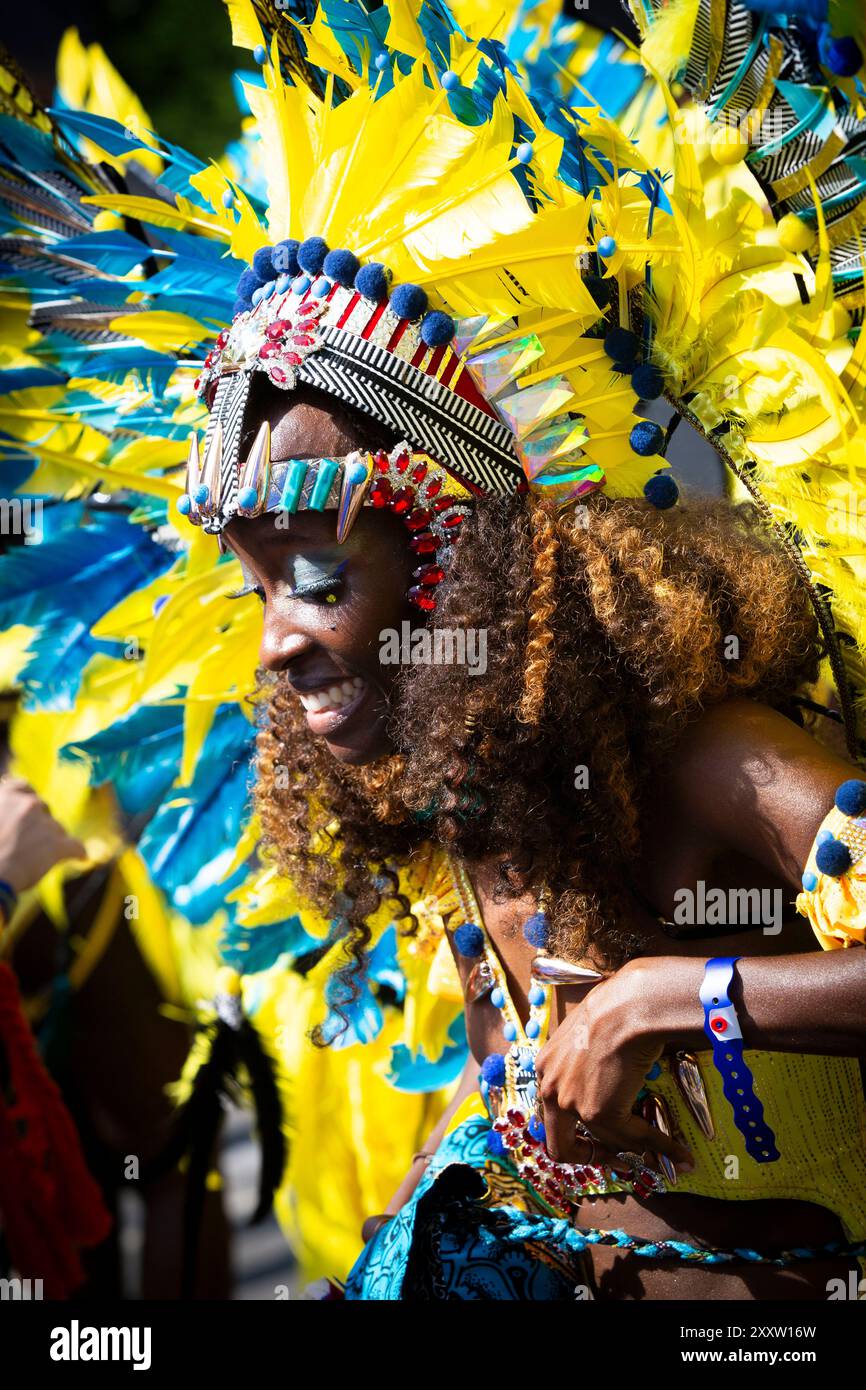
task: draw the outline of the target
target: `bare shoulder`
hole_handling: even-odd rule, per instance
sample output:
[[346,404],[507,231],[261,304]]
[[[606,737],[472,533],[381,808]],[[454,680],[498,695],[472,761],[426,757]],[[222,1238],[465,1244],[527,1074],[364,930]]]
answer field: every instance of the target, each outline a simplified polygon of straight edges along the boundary
[[686,731],[673,752],[666,778],[672,801],[689,820],[719,842],[756,857],[796,881],[818,827],[831,805],[836,788],[846,779],[864,776],[861,770],[836,755],[781,713],[756,701],[740,698],[725,701],[703,713]]

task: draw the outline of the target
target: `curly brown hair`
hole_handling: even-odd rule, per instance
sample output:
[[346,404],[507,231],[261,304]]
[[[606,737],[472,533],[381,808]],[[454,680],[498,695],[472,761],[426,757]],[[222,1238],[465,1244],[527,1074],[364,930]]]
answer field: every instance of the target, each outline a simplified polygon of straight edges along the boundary
[[[395,866],[425,841],[438,840],[468,862],[498,854],[504,890],[513,881],[508,865],[530,864],[533,882],[547,884],[554,949],[577,957],[597,946],[614,966],[636,952],[641,943],[616,924],[627,920],[623,869],[639,855],[641,814],[653,773],[692,719],[724,698],[743,694],[780,709],[817,677],[821,650],[810,600],[791,564],[750,505],[698,500],[663,513],[640,501],[612,500],[599,493],[573,515],[521,498],[479,500],[465,526],[434,616],[437,627],[486,629],[488,671],[481,677],[464,664],[408,666],[400,674],[392,704],[395,753],[364,768],[338,764],[309,732],[297,699],[281,677],[272,682],[258,740],[258,804],[265,836],[281,867],[322,911],[336,914],[334,931],[346,939],[345,1002],[353,998],[370,934],[365,921],[385,897],[396,897],[397,915],[413,925],[408,903],[398,895]],[[587,789],[574,789],[578,767],[587,768]]]

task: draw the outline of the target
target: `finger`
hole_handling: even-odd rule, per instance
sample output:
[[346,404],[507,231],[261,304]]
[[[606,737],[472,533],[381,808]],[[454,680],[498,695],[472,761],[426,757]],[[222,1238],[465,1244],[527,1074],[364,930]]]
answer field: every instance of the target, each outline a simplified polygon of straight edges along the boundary
[[364,1244],[368,1243],[383,1225],[388,1224],[393,1218],[388,1215],[374,1215],[366,1219],[362,1227],[361,1236]]
[[691,1171],[695,1165],[691,1152],[682,1142],[654,1127],[636,1116],[627,1116],[614,1128],[596,1125],[593,1130],[600,1142],[617,1151],[641,1152],[645,1150],[664,1155],[672,1160],[678,1168],[684,1171]]
[[64,835],[60,848],[59,858],[66,859],[88,859],[89,855],[85,845],[79,839],[66,835]]

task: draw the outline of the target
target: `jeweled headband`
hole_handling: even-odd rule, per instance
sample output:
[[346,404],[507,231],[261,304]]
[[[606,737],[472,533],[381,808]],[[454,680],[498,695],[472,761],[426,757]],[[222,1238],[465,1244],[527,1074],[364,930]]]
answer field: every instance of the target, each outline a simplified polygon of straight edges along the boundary
[[[240,280],[231,327],[220,333],[195,386],[211,412],[201,467],[196,439],[191,445],[185,513],[211,533],[219,533],[233,516],[251,514],[241,495],[259,489],[255,505],[262,510],[261,478],[265,445],[262,432],[246,461],[238,453],[253,374],[259,371],[278,389],[292,391],[300,381],[316,387],[396,431],[410,450],[423,452],[428,470],[435,458],[454,495],[507,495],[548,480],[573,499],[604,484],[604,471],[593,463],[574,460],[587,436],[580,419],[529,431],[521,428],[528,411],[539,412],[538,393],[517,390],[517,380],[542,352],[533,334],[517,339],[483,317],[458,324],[442,310],[429,311],[426,292],[418,285],[402,284],[391,289],[389,271],[380,263],[363,264],[348,250],[330,251],[321,237],[299,242],[288,240],[259,250]],[[351,476],[344,470],[317,485],[309,480],[295,507],[335,507],[342,512],[337,533],[344,539],[373,479],[371,471],[363,475]],[[279,509],[276,483],[270,478],[266,510]],[[546,397],[557,390],[556,382],[544,388]]]

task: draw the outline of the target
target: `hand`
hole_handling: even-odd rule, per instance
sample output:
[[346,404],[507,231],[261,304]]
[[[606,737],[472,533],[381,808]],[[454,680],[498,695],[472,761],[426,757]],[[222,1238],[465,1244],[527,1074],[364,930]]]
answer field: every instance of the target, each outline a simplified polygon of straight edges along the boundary
[[[547,1150],[559,1162],[612,1164],[616,1168],[615,1154],[626,1151],[664,1153],[682,1170],[693,1167],[690,1152],[679,1142],[630,1113],[649,1069],[662,1053],[670,1035],[664,1023],[664,1000],[671,981],[671,957],[634,960],[592,988],[541,1049],[535,1062],[539,1093],[543,1103]],[[578,1117],[597,1141],[592,1152],[587,1140],[574,1132]]]
[[381,1227],[389,1223],[393,1218],[394,1213],[369,1216],[362,1225],[361,1234],[362,1241],[366,1245],[376,1234]]
[[4,778],[0,783],[0,878],[10,883],[17,893],[35,885],[49,869],[62,860],[74,858],[86,858],[86,849],[80,841],[68,835],[52,816],[46,806],[27,783],[18,778]]

